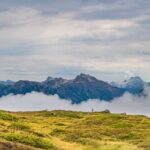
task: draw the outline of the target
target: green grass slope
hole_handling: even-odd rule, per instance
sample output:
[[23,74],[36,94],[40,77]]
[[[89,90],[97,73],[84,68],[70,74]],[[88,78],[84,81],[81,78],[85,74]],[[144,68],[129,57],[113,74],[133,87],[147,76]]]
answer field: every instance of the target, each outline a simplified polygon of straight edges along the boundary
[[150,118],[144,116],[132,115],[118,114],[114,114],[103,112],[84,113],[82,112],[60,111],[55,111],[47,112],[49,111],[31,112],[20,112],[14,113],[10,112],[0,111],[0,150],[36,150],[40,149],[59,150],[150,150]]

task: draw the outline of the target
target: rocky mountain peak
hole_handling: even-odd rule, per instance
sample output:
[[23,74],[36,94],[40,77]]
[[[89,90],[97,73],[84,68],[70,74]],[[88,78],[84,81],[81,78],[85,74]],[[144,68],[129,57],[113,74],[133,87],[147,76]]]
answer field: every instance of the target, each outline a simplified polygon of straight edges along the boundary
[[73,80],[76,82],[82,82],[84,81],[89,82],[93,82],[98,80],[94,77],[87,74],[85,74],[81,73],[80,75],[76,76],[77,77]]
[[54,78],[50,76],[48,76],[46,80],[46,81],[50,81],[55,79]]
[[128,83],[133,82],[142,82],[140,83],[145,82],[138,76],[134,76],[136,77],[132,77],[127,80],[123,81]]

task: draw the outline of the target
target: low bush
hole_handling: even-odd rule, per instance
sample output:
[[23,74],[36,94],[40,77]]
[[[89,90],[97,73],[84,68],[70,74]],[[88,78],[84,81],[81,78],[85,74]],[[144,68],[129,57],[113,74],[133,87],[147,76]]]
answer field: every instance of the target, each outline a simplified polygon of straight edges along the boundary
[[31,128],[29,126],[23,123],[15,122],[17,123],[13,123],[9,126],[12,128],[18,130],[29,130]]
[[17,117],[14,115],[4,112],[0,112],[0,119],[4,120],[8,120],[15,121],[17,120]]
[[28,145],[34,146],[34,147],[47,149],[54,148],[54,147],[50,141],[46,139],[37,137],[38,136],[31,135],[27,135],[16,133],[8,133],[4,135],[3,134],[3,138],[9,141],[16,142]]

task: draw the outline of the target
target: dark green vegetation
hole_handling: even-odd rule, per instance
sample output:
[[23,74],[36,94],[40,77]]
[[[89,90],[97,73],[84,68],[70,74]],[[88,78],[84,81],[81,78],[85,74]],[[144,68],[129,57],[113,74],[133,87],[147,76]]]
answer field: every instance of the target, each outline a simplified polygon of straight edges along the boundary
[[47,112],[49,111],[31,112],[21,112],[15,113],[0,111],[0,150],[32,150],[36,149],[69,150],[150,150],[150,118],[143,116],[136,116],[121,114],[112,114],[108,112],[103,112],[85,113],[81,112],[61,111],[55,111]]

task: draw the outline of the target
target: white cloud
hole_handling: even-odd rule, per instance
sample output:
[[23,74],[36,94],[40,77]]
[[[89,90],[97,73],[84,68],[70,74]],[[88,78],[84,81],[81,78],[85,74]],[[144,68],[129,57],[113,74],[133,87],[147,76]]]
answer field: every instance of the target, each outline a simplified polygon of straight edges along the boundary
[[[96,8],[97,10],[101,9],[106,11],[122,9],[125,6],[118,3],[111,5],[104,2],[99,4],[87,5],[80,4],[79,11],[75,9],[67,11],[63,11],[60,5],[56,3],[50,11],[56,10],[57,13],[51,14],[52,13],[45,14],[44,8],[40,9],[32,6],[30,7],[21,6],[5,9],[0,12],[0,72],[1,72],[0,76],[1,80],[5,80],[9,78],[13,80],[24,79],[33,79],[40,80],[49,75],[57,75],[58,71],[63,77],[65,73],[61,71],[72,68],[78,72],[80,71],[89,73],[94,72],[101,74],[101,72],[123,72],[126,70],[139,74],[147,80],[149,79],[149,54],[144,55],[138,51],[140,51],[145,53],[149,51],[149,31],[145,26],[145,24],[141,25],[138,21],[144,21],[150,17],[147,15],[136,16],[134,19],[126,17],[113,19],[105,17],[103,18],[96,18],[89,20],[83,18],[79,18],[76,16],[82,16],[83,9],[86,13],[87,9],[91,12]],[[110,73],[109,80],[115,80]],[[60,10],[55,9],[56,5],[60,7]],[[134,1],[132,5],[137,5]],[[127,2],[129,5],[131,2]]]
[[114,99],[112,102],[109,102],[97,100],[88,100],[87,102],[83,102],[80,104],[73,104],[68,100],[59,99],[57,95],[51,96],[47,96],[41,93],[32,93],[24,95],[19,95],[13,96],[15,95],[10,95],[0,98],[0,109],[12,111],[34,111],[47,109],[50,110],[64,110],[83,111],[88,112],[94,109],[94,111],[102,111],[108,108],[111,112],[116,113],[138,114],[140,114],[150,116],[150,108],[149,110],[150,104],[150,89],[146,87],[145,92],[146,97],[141,96],[141,97],[130,95],[132,94],[127,93],[122,96],[122,97]]
[[[131,20],[124,19],[120,20],[95,20],[91,21],[81,20],[74,19],[75,14],[73,12],[63,13],[58,14],[53,16],[48,16],[43,14],[42,11],[32,8],[27,8],[21,7],[23,8],[13,9],[9,10],[0,12],[0,23],[2,26],[0,29],[0,34],[2,35],[0,38],[1,48],[14,48],[20,44],[26,44],[26,43],[35,45],[44,44],[55,44],[61,42],[65,39],[69,40],[71,38],[82,38],[91,37],[89,38],[95,37],[101,39],[105,39],[113,37],[120,37],[125,36],[127,32],[124,32],[123,29],[136,27],[137,25]],[[8,42],[9,40],[9,44],[7,44]]]

